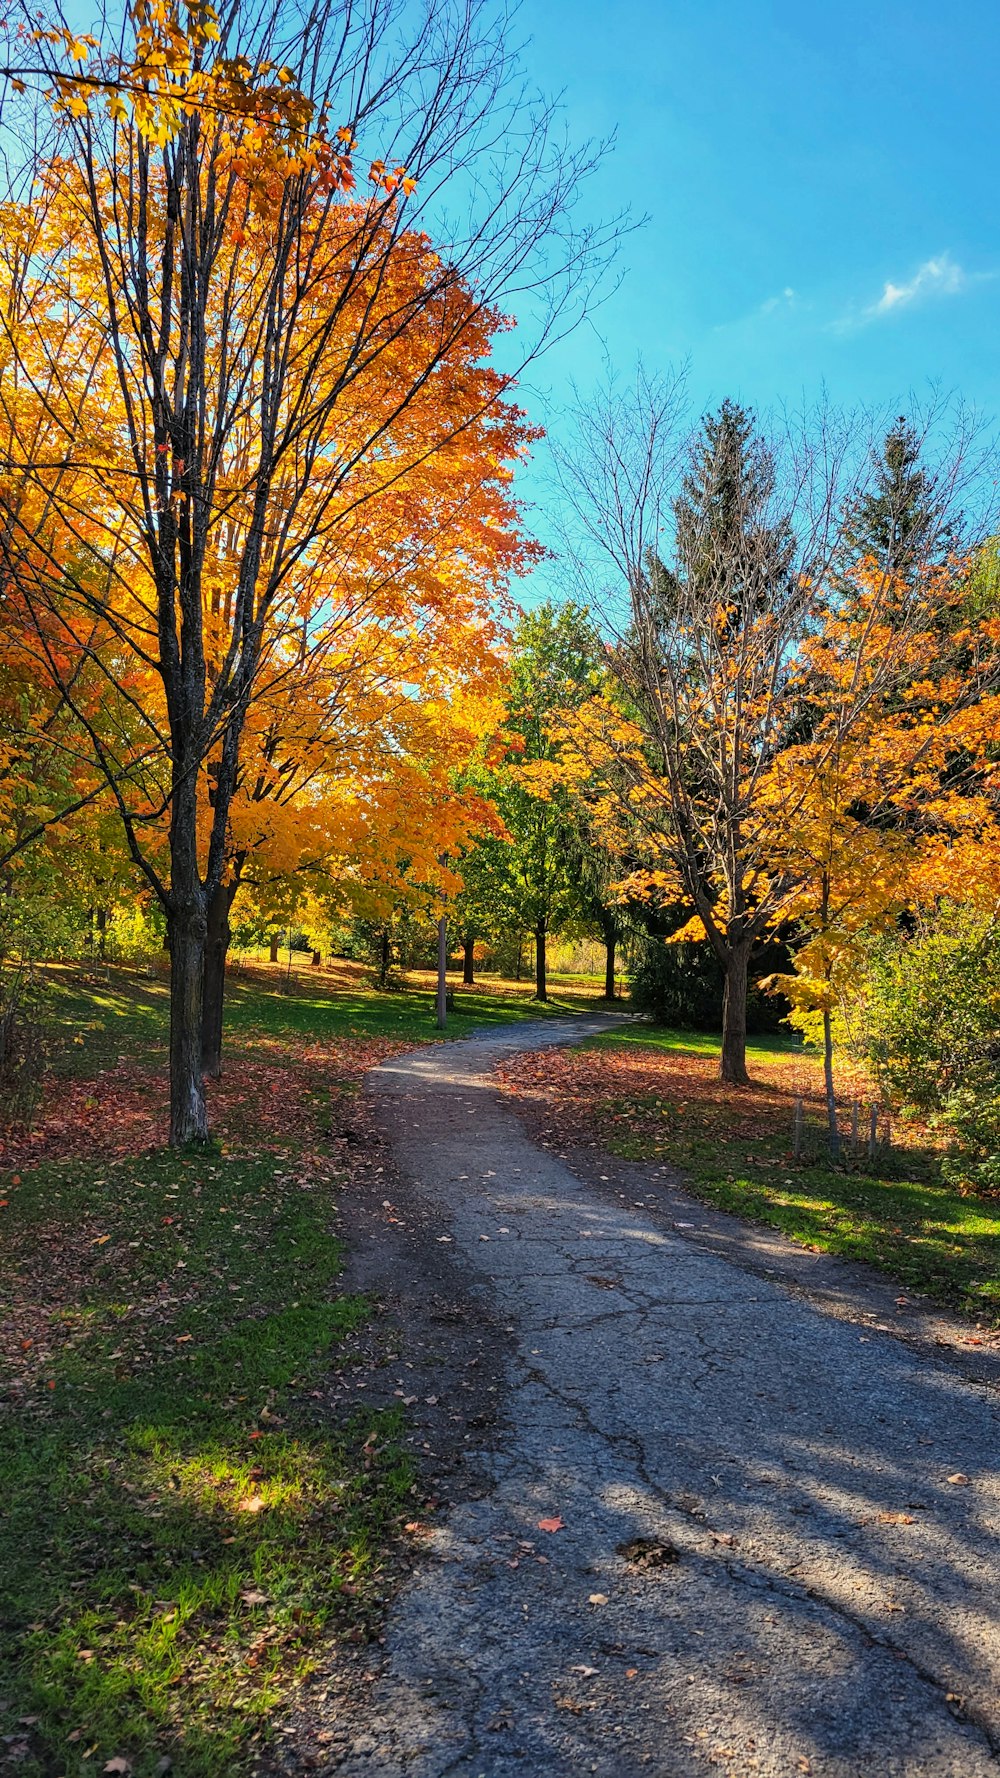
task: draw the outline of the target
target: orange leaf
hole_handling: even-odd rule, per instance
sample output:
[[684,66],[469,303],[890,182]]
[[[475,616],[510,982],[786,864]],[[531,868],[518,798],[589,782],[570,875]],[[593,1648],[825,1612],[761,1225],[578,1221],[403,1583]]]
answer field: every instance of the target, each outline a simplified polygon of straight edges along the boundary
[[564,1522],[560,1517],[556,1516],[554,1517],[544,1518],[538,1521],[538,1529],[550,1533],[554,1533],[564,1528]]

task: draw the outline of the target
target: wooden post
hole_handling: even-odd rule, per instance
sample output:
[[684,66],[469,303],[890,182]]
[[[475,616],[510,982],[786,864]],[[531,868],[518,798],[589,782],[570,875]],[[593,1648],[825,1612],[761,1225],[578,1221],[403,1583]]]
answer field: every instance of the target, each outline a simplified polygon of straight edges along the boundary
[[803,1127],[803,1101],[801,1097],[795,1099],[793,1122],[793,1154],[796,1161],[801,1158]]
[[447,1025],[447,917],[442,913],[438,925],[438,970],[437,993],[437,1027],[443,1031]]
[[876,1156],[878,1132],[878,1104],[873,1104],[870,1111],[868,1146],[868,1155],[869,1161],[873,1162]]

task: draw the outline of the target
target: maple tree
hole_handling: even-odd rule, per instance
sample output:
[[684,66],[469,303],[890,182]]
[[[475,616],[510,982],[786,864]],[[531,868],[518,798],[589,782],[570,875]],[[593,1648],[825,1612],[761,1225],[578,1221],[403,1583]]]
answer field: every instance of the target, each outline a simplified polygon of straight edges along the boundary
[[[536,349],[591,277],[614,233],[571,228],[567,208],[591,156],[567,154],[553,139],[550,111],[523,105],[514,53],[479,13],[430,3],[402,39],[388,0],[334,4],[302,21],[288,9],[139,6],[94,39],[25,15],[7,69],[22,89],[43,80],[58,137],[5,212],[2,244],[11,291],[3,313],[3,567],[31,621],[33,662],[72,714],[88,765],[117,810],[131,857],[165,909],[171,958],[171,1140],[179,1144],[208,1132],[201,1071],[203,978],[209,910],[219,913],[251,707],[292,680],[328,630],[328,604],[343,557],[339,537],[366,505],[381,508],[389,537],[413,536],[413,483],[451,441],[478,424],[484,487],[506,480],[505,378],[482,364],[501,322],[497,300],[535,292],[540,304]],[[394,599],[402,622],[410,587],[380,585],[374,610]],[[101,684],[96,701],[79,695],[81,659]],[[449,226],[441,199],[460,167],[462,184]],[[362,135],[374,145],[365,175],[356,168]],[[488,502],[467,523],[491,526]]]

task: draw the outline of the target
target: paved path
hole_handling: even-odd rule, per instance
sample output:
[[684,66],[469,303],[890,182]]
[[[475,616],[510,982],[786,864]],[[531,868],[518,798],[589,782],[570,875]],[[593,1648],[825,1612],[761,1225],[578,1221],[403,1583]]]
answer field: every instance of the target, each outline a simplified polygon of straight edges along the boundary
[[[548,1023],[400,1057],[369,1077],[401,1170],[440,1215],[441,1240],[514,1337],[504,1431],[492,1456],[489,1495],[455,1508],[393,1612],[371,1725],[337,1769],[378,1778],[574,1778],[723,1773],[818,1778],[998,1778],[1000,1738],[1000,1594],[996,1396],[884,1335],[865,1332],[624,1205],[613,1206],[531,1142],[488,1078],[503,1054],[567,1040],[567,1026]],[[637,1538],[678,1554],[658,1567],[628,1559]],[[554,1518],[565,1528],[546,1533],[537,1521]]]

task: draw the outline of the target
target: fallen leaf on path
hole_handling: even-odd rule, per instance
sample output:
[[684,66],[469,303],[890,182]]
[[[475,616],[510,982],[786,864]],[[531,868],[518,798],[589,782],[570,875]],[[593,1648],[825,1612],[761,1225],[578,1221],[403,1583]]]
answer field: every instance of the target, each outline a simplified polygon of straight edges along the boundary
[[592,1593],[588,1599],[588,1603],[597,1606],[602,1606],[608,1604],[608,1596],[602,1593]]
[[617,1546],[617,1552],[629,1564],[637,1567],[652,1568],[666,1566],[678,1562],[681,1553],[670,1541],[635,1538]]
[[962,1472],[955,1472],[947,1477],[948,1483],[952,1485],[963,1485],[968,1484],[970,1480],[969,1476]]
[[538,1529],[549,1533],[554,1533],[564,1528],[564,1522],[560,1517],[557,1516],[540,1519],[537,1523]]

